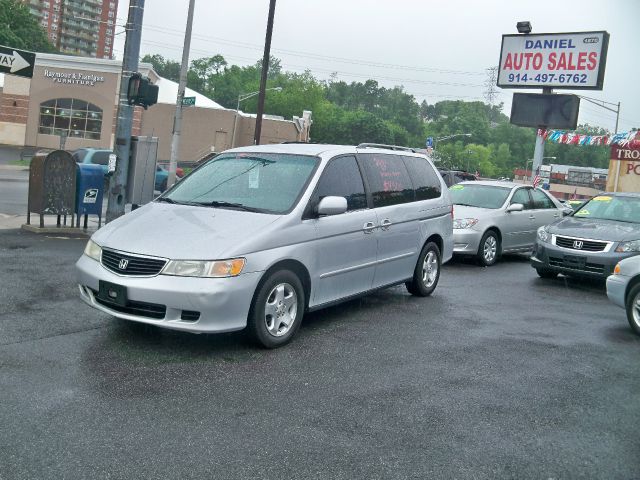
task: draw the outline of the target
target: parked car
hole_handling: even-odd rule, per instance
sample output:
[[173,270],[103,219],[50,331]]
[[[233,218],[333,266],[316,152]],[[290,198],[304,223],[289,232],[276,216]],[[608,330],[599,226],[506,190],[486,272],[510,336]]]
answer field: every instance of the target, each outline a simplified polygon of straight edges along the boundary
[[570,211],[546,191],[525,185],[507,182],[493,181],[461,182],[448,188],[454,205],[454,221],[453,226],[454,254],[459,255],[475,256],[483,266],[493,265],[502,253],[527,253],[532,251],[538,227],[551,223]]
[[[102,166],[105,176],[108,175],[108,167],[109,155],[113,153],[112,150],[106,149],[86,148],[82,148],[74,151],[72,155],[77,163],[92,164],[98,164]],[[164,168],[157,164],[154,185],[155,190],[164,191],[167,189],[167,183],[168,173]],[[176,175],[179,179],[185,174],[181,168],[176,168]]]
[[615,304],[626,309],[627,318],[631,327],[636,334],[640,336],[640,255],[635,256],[621,261],[615,267],[612,275],[607,278],[606,286],[609,299]]
[[605,279],[611,274],[616,264],[622,259],[640,254],[640,194],[626,193],[606,193],[594,197],[569,217],[539,229],[535,249],[530,263],[542,278],[553,278],[560,273]]
[[464,181],[472,181],[477,180],[476,176],[472,174],[465,171],[453,170],[439,169],[439,173],[443,178],[447,186],[449,187]]
[[224,332],[248,328],[255,339],[267,348],[286,344],[296,332],[306,310],[315,310],[374,290],[403,283],[414,296],[429,296],[437,286],[441,264],[452,256],[452,206],[446,186],[428,158],[408,150],[399,151],[365,144],[355,147],[308,144],[279,144],[239,148],[222,153],[197,169],[156,200],[108,224],[93,234],[76,266],[81,298],[93,307],[120,318],[189,332]]

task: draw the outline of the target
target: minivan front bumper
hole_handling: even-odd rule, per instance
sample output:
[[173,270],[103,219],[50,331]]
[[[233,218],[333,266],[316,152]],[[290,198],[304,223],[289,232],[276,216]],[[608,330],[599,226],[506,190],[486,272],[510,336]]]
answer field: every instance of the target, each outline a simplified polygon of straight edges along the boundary
[[[255,272],[227,278],[201,278],[160,275],[149,277],[120,276],[112,273],[95,260],[83,255],[76,264],[77,279],[82,300],[92,307],[119,318],[155,325],[161,327],[197,333],[217,333],[238,330],[245,328],[252,298],[263,272]],[[123,306],[112,305],[97,297],[100,281],[107,282],[126,288],[127,305]]]

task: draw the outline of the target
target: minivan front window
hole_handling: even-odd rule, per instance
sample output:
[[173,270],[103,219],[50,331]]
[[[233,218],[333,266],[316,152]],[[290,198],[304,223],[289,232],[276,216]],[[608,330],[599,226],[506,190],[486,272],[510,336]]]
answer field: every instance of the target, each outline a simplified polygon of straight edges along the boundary
[[199,168],[181,181],[162,197],[174,203],[196,205],[284,214],[291,209],[308,181],[318,162],[318,157],[286,154],[231,153],[221,155]]
[[459,205],[468,206],[491,209],[498,209],[504,204],[511,190],[510,188],[478,184],[456,184],[449,188],[450,194],[452,201],[455,205]]

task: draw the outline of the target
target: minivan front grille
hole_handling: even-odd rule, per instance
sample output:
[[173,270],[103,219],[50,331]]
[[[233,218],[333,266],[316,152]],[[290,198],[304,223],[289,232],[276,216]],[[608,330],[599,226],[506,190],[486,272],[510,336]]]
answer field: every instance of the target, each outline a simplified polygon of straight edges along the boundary
[[121,252],[103,248],[101,260],[102,265],[109,270],[120,275],[129,276],[153,276],[159,274],[166,264],[166,260],[153,257],[149,257],[126,254]]
[[555,239],[555,244],[560,247],[568,249],[585,251],[588,252],[604,252],[608,244],[607,242],[591,240],[584,240],[570,237],[556,236]]

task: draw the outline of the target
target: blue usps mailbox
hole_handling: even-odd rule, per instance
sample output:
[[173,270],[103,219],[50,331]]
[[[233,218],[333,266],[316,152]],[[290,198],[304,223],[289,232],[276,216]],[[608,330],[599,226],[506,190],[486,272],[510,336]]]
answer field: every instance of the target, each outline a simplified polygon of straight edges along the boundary
[[104,173],[101,165],[87,164],[77,164],[76,197],[76,227],[80,227],[80,216],[84,214],[84,228],[87,228],[88,215],[97,215],[99,220],[99,228],[101,225],[101,221],[104,187]]

